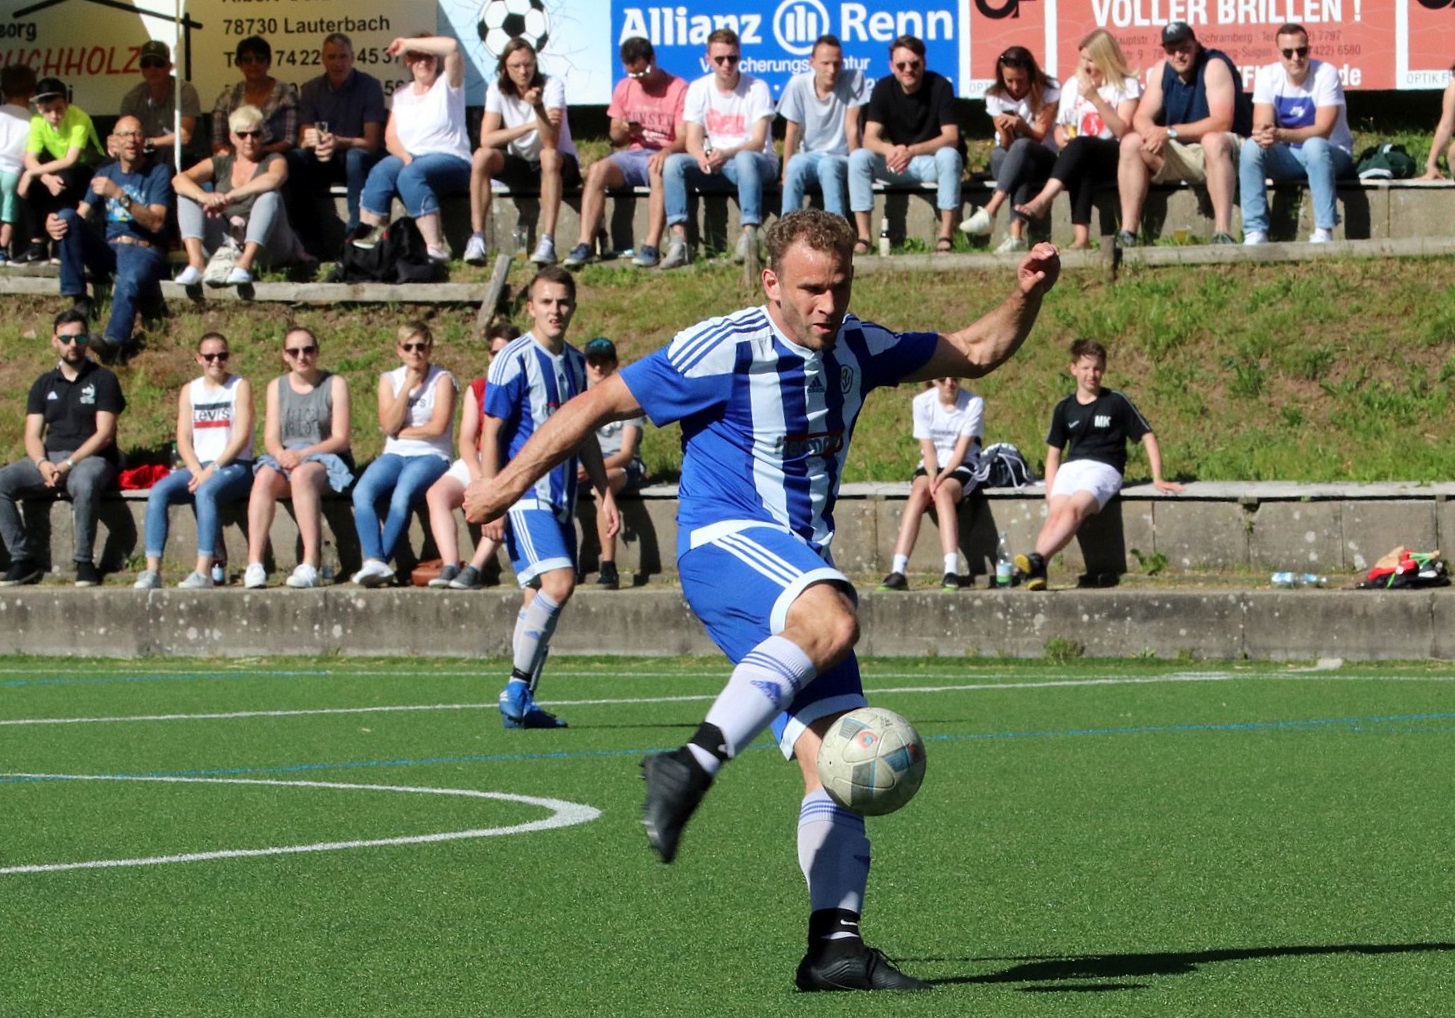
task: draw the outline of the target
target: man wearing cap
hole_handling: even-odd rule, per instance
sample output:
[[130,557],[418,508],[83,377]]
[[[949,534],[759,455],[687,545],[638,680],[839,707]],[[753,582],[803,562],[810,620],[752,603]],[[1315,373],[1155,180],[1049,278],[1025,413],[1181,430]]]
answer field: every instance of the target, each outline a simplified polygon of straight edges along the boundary
[[1290,23],[1279,28],[1274,39],[1281,59],[1258,69],[1254,86],[1254,124],[1252,135],[1241,144],[1240,179],[1245,245],[1259,245],[1268,240],[1268,209],[1265,182],[1307,181],[1312,198],[1315,228],[1309,239],[1313,244],[1331,241],[1338,218],[1336,202],[1336,178],[1354,174],[1353,138],[1348,124],[1345,97],[1339,74],[1332,64],[1311,58],[1308,33],[1301,25]]
[[51,342],[58,360],[55,368],[41,375],[32,386],[27,401],[24,434],[26,458],[0,469],[0,534],[10,558],[9,569],[0,580],[0,587],[35,583],[43,573],[31,554],[17,502],[20,498],[69,497],[73,505],[74,559],[77,587],[95,586],[101,581],[93,560],[97,510],[102,491],[114,481],[120,458],[115,446],[117,419],[127,405],[115,374],[88,358],[86,317],[69,308],[55,317]]
[[[645,415],[608,422],[597,429],[596,435],[602,456],[608,485],[615,497],[628,490],[636,491],[645,484],[646,474],[640,447],[646,424]],[[618,372],[619,362],[616,347],[610,339],[597,336],[584,347],[588,388],[596,386]],[[620,579],[616,564],[616,533],[609,528],[606,514],[598,512],[596,516],[596,529],[600,550],[597,588],[613,590],[619,589]],[[578,483],[589,481],[584,464],[578,466]]]
[[83,200],[95,165],[99,164],[104,152],[89,115],[69,102],[69,90],[62,80],[47,76],[37,83],[33,101],[39,112],[31,121],[25,159],[25,169],[17,186],[17,193],[27,198],[32,214],[33,231],[30,245],[15,261],[24,264],[43,262],[47,259],[45,239],[40,231],[50,216],[64,208],[73,208]]
[[1163,28],[1162,41],[1165,57],[1147,75],[1148,83],[1133,118],[1132,129],[1121,141],[1118,175],[1123,225],[1115,240],[1120,246],[1137,246],[1144,202],[1151,184],[1183,180],[1205,184],[1214,212],[1213,244],[1232,244],[1231,213],[1237,189],[1237,156],[1242,137],[1250,134],[1251,116],[1244,99],[1241,75],[1227,54],[1201,46],[1187,22],[1172,21]]
[[[88,269],[93,277],[114,276],[110,316],[103,335],[98,338],[98,353],[105,359],[129,348],[137,311],[161,306],[160,283],[167,269],[163,231],[174,196],[169,168],[148,158],[143,152],[144,132],[137,117],[120,117],[111,138],[118,159],[101,167],[92,178],[84,201],[75,209],[66,208],[50,215],[44,225],[57,244],[61,262],[60,294],[73,297],[75,307],[89,319],[92,309],[85,278]],[[100,231],[86,221],[94,208],[102,211],[104,226]]]
[[[360,198],[370,168],[384,156],[384,127],[388,116],[380,80],[355,68],[354,48],[350,37],[338,31],[325,37],[320,51],[324,74],[301,85],[299,111],[301,146],[290,153],[289,217],[292,224],[311,224],[318,218],[309,204],[332,183],[345,183],[348,218],[345,231],[351,234],[358,225]],[[303,236],[304,242],[316,242],[318,237]]]
[[[198,93],[190,82],[177,80],[173,75],[173,64],[167,43],[152,39],[141,46],[139,52],[139,65],[143,81],[127,92],[121,102],[120,115],[134,117],[140,122],[144,135],[144,151],[151,153],[156,160],[170,166],[176,166],[175,151],[179,134],[183,153],[183,165],[189,164],[190,147],[201,112]],[[177,99],[180,94],[180,123],[177,118]]]

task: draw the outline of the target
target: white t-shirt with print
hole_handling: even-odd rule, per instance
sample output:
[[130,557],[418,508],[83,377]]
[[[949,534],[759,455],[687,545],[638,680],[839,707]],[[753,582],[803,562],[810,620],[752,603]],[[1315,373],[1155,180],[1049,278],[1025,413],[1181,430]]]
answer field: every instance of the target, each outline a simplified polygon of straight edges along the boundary
[[[508,129],[537,123],[536,110],[518,96],[504,94],[499,90],[498,79],[492,79],[487,88],[485,103],[485,114],[495,113],[501,116],[503,126]],[[561,110],[561,118],[557,148],[562,155],[575,155],[576,151],[571,138],[563,78],[548,75],[545,80],[542,99],[547,110]],[[534,129],[508,143],[507,151],[531,163],[538,163],[543,144],[538,130]]]
[[[1075,130],[1067,131],[1074,136],[1087,136],[1108,139],[1114,138],[1114,132],[1107,126],[1095,105],[1081,94],[1080,77],[1073,76],[1062,89],[1055,124]],[[1129,75],[1120,82],[1106,81],[1096,91],[1113,110],[1129,99],[1138,99],[1142,93],[1140,79]]]
[[[1029,93],[1020,100],[1015,100],[1008,96],[998,96],[987,93],[984,97],[987,113],[992,119],[1003,113],[1015,114],[1028,124],[1034,124],[1036,117],[1031,107],[1031,97]],[[1047,106],[1057,103],[1062,97],[1062,87],[1052,78],[1042,96],[1042,103]],[[1056,146],[1053,132],[1048,130],[1042,140],[1043,144],[1054,150]],[[997,148],[999,138],[997,133]]]
[[[757,121],[766,118],[771,120],[776,112],[767,82],[743,72],[732,92],[722,93],[717,86],[715,75],[710,74],[691,83],[687,92],[684,111],[684,121],[702,126],[712,148],[717,150],[737,148],[748,140]],[[773,155],[772,130],[766,132],[762,153]]]
[[[948,407],[940,400],[937,388],[932,388],[917,395],[912,402],[913,437],[917,440],[929,439],[934,445],[940,470],[948,465],[960,436],[983,437],[984,399],[963,387],[958,391],[954,405]],[[966,460],[973,462],[975,457],[973,443],[967,451]],[[925,462],[921,457],[918,466],[925,469]]]
[[[1330,144],[1352,154],[1353,140],[1347,119],[1347,108],[1342,84],[1334,65],[1318,60],[1311,60],[1308,73],[1302,85],[1295,85],[1289,81],[1286,70],[1281,62],[1260,67],[1256,73],[1253,92],[1253,103],[1272,105],[1277,126],[1285,128],[1309,127],[1315,124],[1317,109],[1332,106],[1338,107],[1337,119],[1329,138]],[[1296,148],[1302,143],[1290,142]]]

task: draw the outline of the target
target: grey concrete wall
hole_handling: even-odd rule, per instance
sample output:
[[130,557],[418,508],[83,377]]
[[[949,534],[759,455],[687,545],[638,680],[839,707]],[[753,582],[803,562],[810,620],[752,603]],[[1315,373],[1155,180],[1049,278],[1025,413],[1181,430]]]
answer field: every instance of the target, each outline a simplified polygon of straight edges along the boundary
[[[1069,590],[1037,594],[1014,589],[958,592],[862,593],[860,651],[867,655],[965,657],[981,656],[1040,657],[1050,649],[1075,650],[1091,657],[1155,656],[1160,658],[1311,660],[1334,657],[1355,660],[1455,657],[1455,590],[1379,592],[1318,590],[1187,591]],[[83,590],[47,585],[0,591],[0,654],[241,657],[262,655],[497,656],[505,655],[520,599],[513,589],[460,593],[416,589],[363,591],[354,588],[188,591]],[[717,653],[677,590],[665,587],[619,592],[580,591],[567,609],[552,645],[558,653],[660,655]]]

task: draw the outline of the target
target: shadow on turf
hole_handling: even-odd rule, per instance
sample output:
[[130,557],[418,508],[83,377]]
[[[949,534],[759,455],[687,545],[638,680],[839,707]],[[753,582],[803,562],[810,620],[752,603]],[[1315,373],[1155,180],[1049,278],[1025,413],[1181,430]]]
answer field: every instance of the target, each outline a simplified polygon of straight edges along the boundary
[[1083,980],[1185,975],[1197,972],[1202,965],[1221,962],[1348,953],[1372,955],[1420,952],[1455,951],[1455,943],[1431,942],[1408,944],[1361,944],[1313,945],[1212,950],[1188,952],[1143,953],[1008,959],[920,959],[927,960],[982,962],[1016,962],[1001,971],[981,975],[933,979],[929,982],[947,984],[1032,983],[1019,988],[1021,992],[1103,992],[1146,988],[1147,984],[1134,982],[1088,983]]

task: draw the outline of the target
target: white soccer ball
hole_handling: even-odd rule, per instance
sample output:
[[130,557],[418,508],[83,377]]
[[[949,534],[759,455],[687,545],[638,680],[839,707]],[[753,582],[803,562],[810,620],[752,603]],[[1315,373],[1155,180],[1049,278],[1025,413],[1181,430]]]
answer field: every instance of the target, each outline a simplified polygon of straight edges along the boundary
[[480,10],[477,26],[479,36],[487,52],[497,58],[503,53],[506,45],[514,38],[524,38],[539,53],[545,48],[549,37],[550,19],[543,0],[486,0]]
[[926,762],[924,742],[916,730],[903,716],[882,708],[864,707],[849,712],[838,719],[823,739],[818,756],[818,773],[826,791],[840,805],[865,815],[883,815],[900,809],[916,794],[924,777]]

